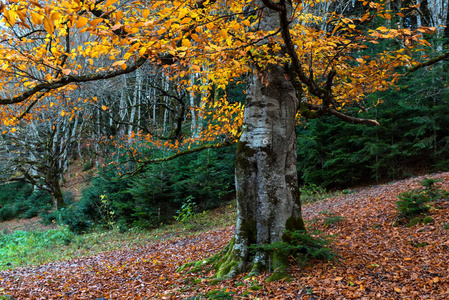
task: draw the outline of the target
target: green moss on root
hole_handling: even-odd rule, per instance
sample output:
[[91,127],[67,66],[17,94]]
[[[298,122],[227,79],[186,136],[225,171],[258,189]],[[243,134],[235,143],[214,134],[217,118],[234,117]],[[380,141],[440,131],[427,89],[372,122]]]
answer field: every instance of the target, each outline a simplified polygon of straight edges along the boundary
[[211,265],[213,266],[209,269],[211,269],[215,267],[215,263],[222,257],[225,252],[227,253],[230,245],[234,241],[234,237],[229,244],[218,253],[208,258],[198,261],[186,263],[177,269],[176,272],[180,273],[188,269],[190,273],[191,272],[198,272],[202,270],[204,266]]
[[289,279],[288,268],[289,267],[288,260],[287,256],[283,254],[276,252],[272,255],[273,266],[273,270],[274,268],[273,274],[266,279],[266,282],[269,282],[281,280],[286,278]]
[[[238,249],[234,249],[235,243],[235,238],[232,238],[228,245],[220,251],[220,253],[206,259],[200,261],[187,263],[177,269],[177,272],[181,272],[189,270],[189,272],[196,272],[204,270],[204,267],[211,265],[210,269],[214,267],[216,271],[215,275],[215,279],[211,280],[208,284],[217,284],[226,279],[231,278],[245,271],[247,267],[251,266],[251,269],[247,276],[248,277],[257,276],[261,274],[263,270],[265,270],[266,266],[263,261],[258,261],[254,260],[252,264],[250,263],[246,264],[238,254]],[[276,252],[271,255],[272,269],[274,270],[271,276],[265,280],[268,282],[280,280],[287,278],[289,280],[288,267],[288,257],[282,253]]]
[[207,266],[213,264],[220,258],[219,254],[215,254],[214,256],[198,261],[194,262],[186,263],[176,270],[176,272],[180,273],[186,270],[187,269],[189,269],[189,272],[193,272],[194,273],[202,271],[204,266]]
[[237,273],[241,270],[237,270],[239,263],[234,252],[235,238],[232,238],[229,244],[228,244],[226,253],[222,256],[220,260],[216,265],[215,267],[216,271],[216,279],[213,281],[221,281],[221,280],[229,278],[234,272]]
[[263,271],[265,267],[263,266],[265,265],[260,262],[257,262],[253,263],[251,270],[248,275],[248,277],[259,276]]

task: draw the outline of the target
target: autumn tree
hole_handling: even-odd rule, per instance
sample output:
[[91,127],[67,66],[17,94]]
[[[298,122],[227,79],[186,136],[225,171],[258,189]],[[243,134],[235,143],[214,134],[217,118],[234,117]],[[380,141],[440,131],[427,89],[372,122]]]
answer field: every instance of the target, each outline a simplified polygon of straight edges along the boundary
[[[65,111],[71,106],[58,103],[50,97],[40,102],[35,108],[34,119],[27,122],[18,122],[12,131],[4,130],[0,140],[0,150],[2,162],[2,171],[0,177],[3,182],[11,182],[18,181],[31,183],[35,188],[47,191],[52,197],[55,208],[59,209],[65,206],[61,185],[64,174],[68,171],[72,152],[83,131],[82,120],[80,121],[76,115],[65,117]],[[47,110],[52,107],[52,111]]]
[[[33,120],[31,107],[42,99],[71,93],[85,84],[137,72],[146,64],[159,66],[169,79],[191,95],[203,94],[200,114],[208,114],[209,124],[192,136],[162,141],[156,135],[139,133],[135,137],[154,147],[165,147],[175,152],[174,157],[194,151],[191,147],[205,142],[200,148],[219,147],[221,143],[237,142],[236,177],[238,212],[235,235],[217,265],[219,278],[225,278],[246,271],[256,274],[272,265],[278,274],[286,274],[286,258],[277,253],[270,255],[262,251],[253,254],[247,249],[251,244],[262,245],[287,240],[286,230],[305,229],[302,218],[296,167],[296,117],[298,113],[306,117],[315,118],[326,114],[336,116],[345,121],[364,124],[379,124],[374,120],[364,120],[344,114],[344,107],[359,105],[362,110],[365,94],[392,87],[401,75],[401,67],[419,68],[444,58],[444,54],[426,64],[412,60],[412,53],[428,45],[422,34],[432,34],[436,28],[418,28],[416,32],[408,28],[379,26],[368,29],[367,25],[377,18],[389,20],[393,17],[385,6],[388,1],[360,1],[361,14],[351,18],[331,9],[324,15],[315,15],[313,8],[317,1],[258,0],[254,1],[130,1],[107,0],[103,1],[75,0],[39,2],[33,1],[10,0],[0,6],[7,29],[3,30],[0,47],[0,85],[4,94],[0,100],[4,108],[1,120],[13,130],[19,116],[25,113],[24,120]],[[225,97],[212,97],[212,91],[224,90],[229,83],[246,76],[247,85],[243,121],[241,103],[232,103]],[[402,47],[368,55],[359,52],[384,39],[397,40]],[[143,166],[153,160],[140,158],[135,160]],[[74,47],[74,39],[87,41]],[[87,101],[88,95],[72,101]]]

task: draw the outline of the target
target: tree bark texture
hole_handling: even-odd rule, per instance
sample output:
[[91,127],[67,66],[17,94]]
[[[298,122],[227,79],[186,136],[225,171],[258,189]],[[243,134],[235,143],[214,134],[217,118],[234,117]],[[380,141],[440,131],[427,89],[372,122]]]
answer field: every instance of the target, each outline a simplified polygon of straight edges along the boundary
[[60,185],[58,177],[56,176],[57,177],[53,177],[53,179],[51,183],[50,182],[51,188],[50,186],[51,191],[51,195],[55,208],[58,210],[64,207],[65,207],[65,203],[64,199]]
[[[301,207],[297,173],[297,162],[295,118],[299,107],[299,103],[294,86],[287,77],[284,66],[276,65],[269,65],[262,70],[254,69],[248,83],[242,134],[237,148],[236,163],[237,219],[235,234],[226,252],[218,263],[217,278],[223,278],[232,277],[241,272],[248,271],[255,275],[264,269],[274,270],[276,274],[286,273],[287,263],[285,258],[276,253],[270,255],[264,252],[253,253],[247,248],[252,245],[259,245],[270,244],[283,241],[285,230],[305,229],[301,214]],[[260,25],[265,30],[276,30],[279,26],[279,13],[265,7]]]

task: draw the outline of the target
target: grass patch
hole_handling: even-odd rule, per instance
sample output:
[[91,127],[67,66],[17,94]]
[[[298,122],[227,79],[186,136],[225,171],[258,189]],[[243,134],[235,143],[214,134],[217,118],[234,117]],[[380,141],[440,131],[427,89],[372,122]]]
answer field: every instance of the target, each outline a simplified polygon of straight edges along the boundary
[[236,213],[236,208],[234,202],[215,210],[202,213],[189,220],[168,225],[164,225],[157,229],[151,231],[138,229],[131,229],[122,233],[118,228],[107,231],[97,231],[82,235],[75,235],[65,227],[46,231],[17,231],[13,233],[0,233],[0,270],[4,270],[28,266],[38,265],[61,260],[67,260],[78,257],[94,255],[104,251],[133,249],[151,242],[191,235],[193,230],[199,233],[216,228],[221,228],[234,224]]
[[0,270],[2,270],[27,265],[37,264],[55,259],[55,249],[59,248],[59,246],[67,246],[73,241],[74,235],[66,229],[55,229],[57,230],[39,231],[19,231],[9,234],[0,234]]

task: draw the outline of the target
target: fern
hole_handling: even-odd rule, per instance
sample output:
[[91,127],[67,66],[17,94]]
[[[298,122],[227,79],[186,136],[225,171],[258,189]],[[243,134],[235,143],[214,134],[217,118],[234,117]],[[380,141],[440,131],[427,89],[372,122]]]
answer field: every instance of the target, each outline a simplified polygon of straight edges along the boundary
[[307,264],[311,259],[315,259],[331,261],[338,261],[338,255],[333,252],[331,248],[327,247],[331,242],[330,236],[324,236],[320,231],[315,231],[313,235],[303,230],[299,230],[295,231],[286,231],[284,236],[286,240],[285,242],[277,242],[270,244],[256,245],[252,245],[249,247],[252,252],[266,252],[272,254],[276,252],[284,254],[284,255],[296,258],[301,265]]

